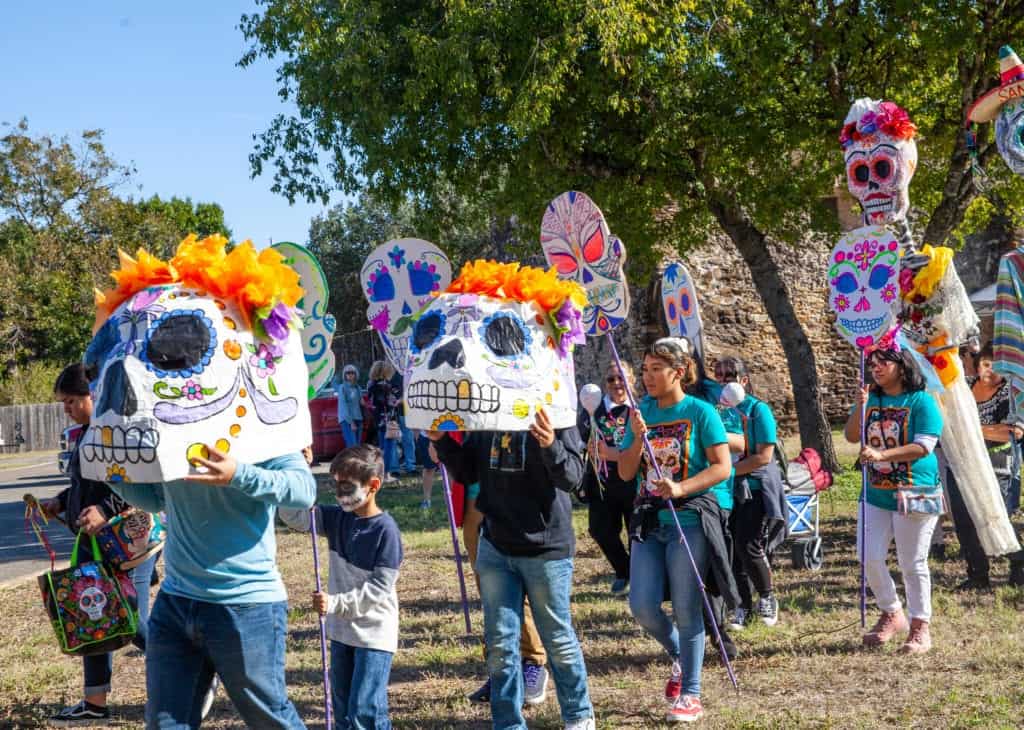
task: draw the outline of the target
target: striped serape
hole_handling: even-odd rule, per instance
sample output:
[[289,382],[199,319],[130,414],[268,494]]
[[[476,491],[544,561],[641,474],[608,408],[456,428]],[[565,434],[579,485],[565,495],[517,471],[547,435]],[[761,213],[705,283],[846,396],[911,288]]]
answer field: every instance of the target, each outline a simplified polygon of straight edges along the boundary
[[1024,413],[1024,246],[1004,255],[1001,259],[998,271],[993,343],[994,357],[993,369],[1010,380],[1017,413]]

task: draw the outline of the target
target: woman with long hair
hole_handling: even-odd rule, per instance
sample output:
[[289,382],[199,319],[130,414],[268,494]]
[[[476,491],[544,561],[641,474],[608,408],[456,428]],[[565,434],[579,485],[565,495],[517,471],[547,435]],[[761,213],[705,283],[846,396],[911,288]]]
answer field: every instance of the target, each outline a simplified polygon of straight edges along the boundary
[[[664,695],[670,706],[667,721],[695,721],[704,714],[700,697],[705,638],[702,600],[694,567],[703,576],[713,572],[717,588],[727,592],[726,601],[731,608],[736,602],[725,539],[725,521],[712,488],[728,479],[731,468],[726,432],[715,407],[683,390],[696,381],[695,365],[684,342],[676,338],[662,338],[646,349],[641,374],[648,395],[631,414],[630,427],[623,439],[618,464],[619,477],[627,481],[634,478],[643,466],[642,481],[631,520],[630,583],[629,604],[635,619],[664,647],[672,663]],[[667,578],[672,602],[672,619],[665,615],[661,607]],[[649,462],[643,444],[644,435],[649,439],[658,466]],[[678,536],[677,517],[693,558],[692,563]]]
[[[927,559],[931,536],[937,522],[941,493],[935,447],[942,430],[942,416],[935,401],[924,389],[924,381],[908,353],[878,348],[866,356],[873,383],[863,387],[846,423],[845,436],[851,444],[861,441],[861,408],[866,412],[865,441],[859,459],[868,466],[867,502],[864,506],[863,545],[858,547],[864,561],[867,581],[882,613],[872,630],[862,637],[866,646],[880,646],[909,628],[909,634],[901,650],[905,653],[923,654],[931,648],[929,626],[931,619],[931,577]],[[905,589],[910,617],[909,626],[886,562],[889,548],[894,540]]]
[[374,414],[378,444],[384,454],[385,470],[385,483],[393,483],[397,480],[391,473],[398,471],[397,456],[397,437],[388,438],[387,434],[389,421],[397,422],[396,406],[397,402],[391,383],[395,370],[391,364],[383,360],[378,360],[373,363],[369,372],[369,382],[367,388]]

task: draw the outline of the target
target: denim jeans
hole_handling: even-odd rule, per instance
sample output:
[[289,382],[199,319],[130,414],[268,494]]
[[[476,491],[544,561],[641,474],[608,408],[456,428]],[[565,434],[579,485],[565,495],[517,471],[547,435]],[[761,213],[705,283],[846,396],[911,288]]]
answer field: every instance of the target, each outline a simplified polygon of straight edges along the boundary
[[475,568],[479,578],[484,615],[487,669],[491,682],[491,707],[493,728],[527,728],[521,711],[524,695],[520,654],[520,627],[523,615],[524,595],[528,596],[536,626],[548,656],[563,721],[567,723],[593,716],[583,654],[571,622],[570,608],[573,568],[573,560],[507,556],[498,551],[485,536],[480,537]]
[[341,425],[345,447],[351,447],[360,443],[362,432],[362,421],[348,422],[350,421],[340,421]]
[[387,691],[393,654],[386,651],[351,646],[332,640],[330,644],[330,674],[334,720],[334,730],[390,730],[391,724],[388,714],[388,696]]
[[147,687],[146,725],[149,730],[199,727],[202,701],[215,673],[220,677],[222,685],[246,725],[255,728],[305,728],[287,695],[285,681],[285,639],[287,631],[287,603],[239,604],[218,604],[194,600],[160,591],[150,618],[146,662]]
[[391,473],[399,471],[399,467],[397,455],[397,439],[386,439],[386,422],[378,427],[378,444],[381,449],[386,472]]
[[[138,600],[138,630],[132,643],[141,650],[145,652],[147,624],[149,612],[150,581],[159,552],[137,566],[129,572]],[[111,680],[113,664],[112,653],[83,656],[84,694],[89,695],[109,692],[111,688]],[[86,548],[83,542],[79,547],[79,561],[92,560],[91,548]]]
[[402,460],[404,463],[404,468],[406,472],[413,472],[418,471],[416,462],[415,445],[415,439],[412,429],[407,428],[404,416],[399,415],[398,420],[400,427],[401,435]]
[[[682,694],[700,696],[701,674],[705,643],[702,598],[690,560],[674,525],[663,525],[648,535],[644,543],[634,540],[631,545],[631,559],[629,603],[631,612],[644,629],[663,646],[671,658],[679,660],[682,671]],[[707,542],[700,525],[684,526],[683,530],[701,576],[706,575],[708,567]],[[671,621],[661,608],[666,573],[668,577],[672,601],[672,608],[675,621]]]

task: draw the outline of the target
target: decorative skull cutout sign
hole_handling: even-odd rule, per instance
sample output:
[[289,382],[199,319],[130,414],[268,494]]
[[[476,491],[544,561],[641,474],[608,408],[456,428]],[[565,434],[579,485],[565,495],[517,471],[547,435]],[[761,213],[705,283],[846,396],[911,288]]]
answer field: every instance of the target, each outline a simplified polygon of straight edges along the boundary
[[869,227],[858,228],[844,235],[832,250],[829,259],[829,302],[836,315],[836,328],[847,341],[861,349],[873,344],[893,327],[895,309],[898,305],[899,242],[885,227]]
[[1012,171],[1017,174],[1024,174],[1024,64],[1009,45],[1002,47],[999,52],[1000,78],[1001,84],[975,101],[968,113],[969,122],[983,123],[995,120],[995,138],[998,151]]
[[282,255],[270,249],[257,253],[248,241],[226,254],[226,239],[216,236],[200,241],[188,237],[168,264],[140,250],[137,262],[122,253],[122,269],[113,273],[119,288],[98,297],[98,329],[85,354],[85,365],[94,379],[94,413],[80,449],[83,476],[101,481],[170,482],[193,472],[192,458],[206,455],[209,444],[249,464],[300,450],[311,442],[310,416],[305,406],[308,380],[295,306],[302,294],[295,271],[281,263]]
[[687,269],[681,262],[673,261],[667,264],[662,274],[661,291],[663,307],[670,335],[674,337],[686,337],[700,353],[702,345],[701,339],[702,325],[695,287]]
[[586,297],[579,287],[542,270],[510,264],[477,261],[466,264],[459,278],[415,317],[410,342],[410,370],[405,391],[406,421],[409,427],[445,431],[523,431],[529,428],[538,409],[546,408],[556,429],[576,424],[577,401],[572,354],[573,345],[585,341],[579,316]]
[[412,316],[430,301],[432,297],[445,289],[451,281],[451,264],[446,255],[434,244],[421,239],[404,238],[389,241],[379,246],[366,258],[361,273],[363,291],[369,303],[367,317],[372,328],[378,332],[389,361],[402,373],[407,372]]
[[271,246],[285,257],[285,262],[299,274],[299,284],[303,290],[303,297],[297,305],[302,317],[302,340],[305,359],[309,370],[308,398],[312,400],[324,385],[331,382],[335,369],[335,356],[330,346],[336,326],[335,317],[328,312],[329,290],[326,278],[315,256],[305,247],[289,242],[279,242]]
[[541,222],[541,244],[548,264],[556,268],[560,277],[578,282],[587,293],[588,303],[583,314],[584,328],[587,334],[593,336],[605,334],[622,322],[628,314],[630,303],[628,289],[623,271],[626,258],[625,247],[619,239],[610,233],[602,212],[588,196],[581,192],[569,191],[556,198],[548,206]]
[[839,139],[844,155],[849,190],[861,203],[865,225],[881,225],[904,219],[909,209],[908,189],[917,164],[917,147],[913,140],[917,128],[910,120],[906,111],[894,103],[863,98],[853,102]]

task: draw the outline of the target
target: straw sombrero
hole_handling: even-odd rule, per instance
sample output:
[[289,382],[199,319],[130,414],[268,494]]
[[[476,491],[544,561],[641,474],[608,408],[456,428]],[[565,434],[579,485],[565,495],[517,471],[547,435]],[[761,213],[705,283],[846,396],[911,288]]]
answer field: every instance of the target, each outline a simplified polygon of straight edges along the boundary
[[1018,56],[1010,46],[1006,45],[999,50],[999,55],[1001,82],[1000,86],[988,92],[976,100],[968,111],[968,121],[980,123],[990,122],[998,115],[1003,104],[1015,100],[1024,100],[1024,64]]

